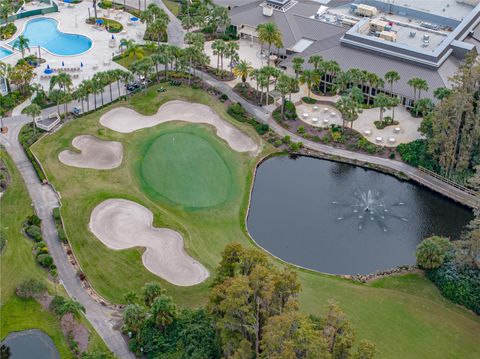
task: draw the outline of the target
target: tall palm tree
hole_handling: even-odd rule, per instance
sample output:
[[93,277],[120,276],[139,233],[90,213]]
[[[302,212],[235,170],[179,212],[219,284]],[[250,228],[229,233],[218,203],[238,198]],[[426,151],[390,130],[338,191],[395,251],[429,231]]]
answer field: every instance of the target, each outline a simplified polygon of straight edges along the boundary
[[71,75],[66,73],[66,72],[61,71],[56,75],[52,76],[50,80],[50,90],[54,89],[55,87],[59,87],[62,92],[63,92],[64,96],[63,95],[64,105],[64,112],[66,115],[67,111],[68,98],[71,92],[73,84]]
[[324,79],[324,88],[322,92],[325,93],[327,92],[327,78],[329,77],[332,82],[336,76],[341,70],[340,66],[337,62],[333,60],[328,60],[330,61],[325,61],[321,63],[320,69],[320,73],[323,75]]
[[422,90],[426,91],[429,89],[427,81],[421,78],[415,77],[408,80],[407,84],[413,88],[414,90],[414,98],[417,99],[417,93],[418,95],[418,99],[420,99]]
[[313,70],[304,70],[302,74],[299,79],[300,84],[306,84],[308,89],[308,97],[310,97],[311,92],[311,88],[313,84],[313,83],[317,83],[319,80],[319,73]]
[[298,82],[298,78],[303,69],[304,59],[305,58],[299,57],[294,57],[292,60],[292,69],[293,69],[295,73],[295,77]]
[[32,117],[34,136],[36,133],[36,127],[35,118],[39,116],[41,114],[41,110],[40,106],[34,103],[31,104],[24,108],[22,112],[27,115]]
[[388,71],[384,76],[385,81],[390,85],[390,93],[393,97],[393,85],[401,79],[400,74],[396,71]]
[[266,77],[266,104],[268,107],[269,103],[270,81],[270,78],[278,73],[278,70],[275,68],[271,66],[264,66],[260,71],[264,73]]
[[138,44],[133,40],[126,40],[124,44],[125,44],[126,49],[124,53],[125,53],[125,55],[134,60],[138,60],[144,58],[145,54],[144,49],[140,44]]
[[17,48],[21,51],[22,55],[22,57],[23,59],[25,54],[25,50],[26,50],[30,51],[29,44],[30,40],[23,35],[20,35],[16,40],[13,45],[13,48]]
[[319,70],[320,66],[323,61],[323,57],[320,55],[313,55],[309,57],[308,62],[308,63],[313,65],[314,66],[314,70],[317,71]]
[[253,69],[251,63],[246,60],[242,60],[237,63],[237,64],[233,69],[233,73],[237,78],[241,78],[242,83],[242,87],[245,87],[245,84],[248,76],[252,73]]
[[213,55],[217,55],[217,72],[219,69],[221,63],[221,73],[223,73],[223,58],[225,54],[226,46],[226,42],[220,39],[216,39],[212,44]]
[[225,57],[229,59],[230,59],[229,67],[231,72],[232,72],[233,68],[233,62],[238,60],[238,54],[239,46],[238,42],[230,41],[226,43],[225,52]]
[[380,122],[383,122],[383,116],[386,108],[390,108],[392,103],[391,98],[383,93],[379,93],[375,98],[375,106],[380,108]]
[[424,91],[428,91],[429,88],[428,83],[426,80],[419,78],[418,81],[417,86],[418,90],[418,94],[419,100],[421,97],[421,92]]
[[259,41],[263,44],[268,44],[268,52],[267,56],[269,57],[271,52],[271,47],[273,43],[278,48],[283,46],[282,40],[282,36],[281,32],[275,22],[269,22],[267,23],[261,24],[257,26],[256,30],[258,37]]
[[281,109],[281,113],[283,119],[286,99],[286,95],[290,93],[291,91],[291,84],[289,76],[285,75],[286,74],[281,74],[278,80],[275,88],[281,95],[282,100]]

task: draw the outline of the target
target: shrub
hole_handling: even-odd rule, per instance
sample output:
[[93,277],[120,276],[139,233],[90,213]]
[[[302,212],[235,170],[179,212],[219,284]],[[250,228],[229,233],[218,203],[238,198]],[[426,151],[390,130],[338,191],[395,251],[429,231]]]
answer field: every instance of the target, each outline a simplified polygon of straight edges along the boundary
[[227,112],[228,114],[240,122],[245,122],[247,119],[247,114],[246,110],[242,107],[240,103],[234,103],[228,107]]
[[297,128],[297,132],[300,134],[304,134],[306,131],[304,126],[300,126]]
[[293,142],[291,143],[290,143],[289,147],[292,152],[297,152],[301,149],[303,148],[303,143],[301,142]]
[[370,142],[366,139],[363,137],[361,137],[358,141],[356,147],[360,150],[366,152],[370,154],[373,154],[377,152],[378,148],[376,145]]
[[42,236],[40,227],[39,227],[36,225],[31,225],[27,227],[25,231],[28,236],[36,242],[38,242],[42,241]]
[[53,258],[48,254],[39,254],[37,257],[37,261],[42,267],[46,268],[50,268],[53,264]]
[[293,102],[289,101],[286,101],[285,103],[284,114],[284,118],[287,120],[295,120],[297,119],[297,115],[296,108]]
[[282,138],[282,142],[285,144],[290,144],[291,142],[291,137],[287,135]]
[[225,101],[228,100],[228,95],[224,94],[222,94],[219,98],[223,103]]
[[40,226],[41,222],[41,219],[39,217],[34,214],[35,215],[32,215],[27,218],[27,222],[29,225],[33,225]]
[[52,300],[49,306],[49,309],[53,312],[58,315],[61,315],[62,309],[65,303],[65,298],[62,296],[56,295]]
[[46,290],[46,287],[44,283],[39,281],[40,280],[33,279],[29,279],[22,282],[17,286],[16,291],[17,296],[18,296],[22,298],[29,298],[42,293]]
[[307,104],[316,104],[317,102],[317,100],[313,98],[309,97],[302,97],[302,101]]
[[259,135],[264,135],[269,129],[269,125],[267,124],[262,124],[258,123],[255,125],[255,129]]
[[436,166],[430,157],[427,152],[427,140],[420,139],[406,144],[399,144],[397,149],[403,161],[415,167],[421,166],[429,169],[434,170]]
[[6,40],[10,38],[16,33],[17,29],[13,22],[11,22],[6,25],[1,27],[0,28],[0,39],[2,40]]
[[63,227],[59,227],[58,229],[57,227],[58,236],[59,240],[64,243],[67,243],[68,241],[68,239],[66,235],[65,231]]
[[278,147],[282,145],[282,141],[279,139],[278,139],[274,141],[273,144],[275,147]]
[[53,216],[56,223],[61,222],[61,216],[60,209],[59,207],[55,207],[53,210]]
[[432,269],[439,268],[443,264],[447,252],[452,249],[452,245],[447,238],[434,236],[425,239],[417,246],[416,253],[417,264],[421,267],[425,269]]
[[439,289],[443,296],[452,301],[474,311],[476,314],[480,314],[480,269],[472,267],[457,264],[453,259],[446,258],[447,260],[441,267],[434,269],[430,269],[426,271],[427,276]]

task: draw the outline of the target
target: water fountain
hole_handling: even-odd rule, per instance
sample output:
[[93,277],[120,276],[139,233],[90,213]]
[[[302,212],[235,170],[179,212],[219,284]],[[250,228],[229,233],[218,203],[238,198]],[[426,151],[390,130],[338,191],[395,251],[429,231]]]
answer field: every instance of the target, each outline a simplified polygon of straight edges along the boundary
[[358,221],[358,229],[362,230],[368,221],[374,222],[380,227],[383,232],[388,232],[387,222],[391,219],[407,222],[407,218],[396,212],[396,209],[405,205],[404,202],[395,201],[389,204],[386,199],[379,191],[369,190],[356,190],[350,197],[343,201],[332,201],[331,204],[344,208],[344,214],[338,217],[337,216],[337,221],[341,221],[350,219],[354,219]]

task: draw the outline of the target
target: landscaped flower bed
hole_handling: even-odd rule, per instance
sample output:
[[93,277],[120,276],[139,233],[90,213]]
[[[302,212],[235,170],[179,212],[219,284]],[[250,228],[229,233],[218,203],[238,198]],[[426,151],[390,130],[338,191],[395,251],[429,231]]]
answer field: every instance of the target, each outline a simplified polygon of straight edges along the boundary
[[[234,86],[233,90],[239,95],[247,101],[252,104],[257,105],[266,105],[266,94],[264,93],[262,98],[261,92],[251,87],[247,82],[244,87],[240,82]],[[269,104],[274,103],[274,98],[269,95]]]
[[8,23],[7,25],[0,27],[0,38],[1,40],[5,40],[9,39],[14,35],[17,30],[16,26],[12,23]]
[[[103,18],[97,18],[97,20],[103,20],[103,24],[102,25],[106,28],[108,32],[113,33],[118,33],[122,31],[123,29],[123,25],[117,21],[111,19]],[[87,24],[95,25],[95,21],[96,21],[94,17],[91,17],[86,20]]]

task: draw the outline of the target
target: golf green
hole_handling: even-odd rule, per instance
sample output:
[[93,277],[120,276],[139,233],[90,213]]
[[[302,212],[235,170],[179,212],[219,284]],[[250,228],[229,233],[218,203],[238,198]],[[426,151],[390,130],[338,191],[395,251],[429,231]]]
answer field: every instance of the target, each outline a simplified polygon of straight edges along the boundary
[[215,206],[224,202],[228,197],[231,184],[231,171],[222,156],[212,144],[213,136],[205,128],[177,130],[163,133],[154,139],[147,148],[141,163],[140,173],[143,190],[156,199],[164,199],[185,208],[196,209]]

